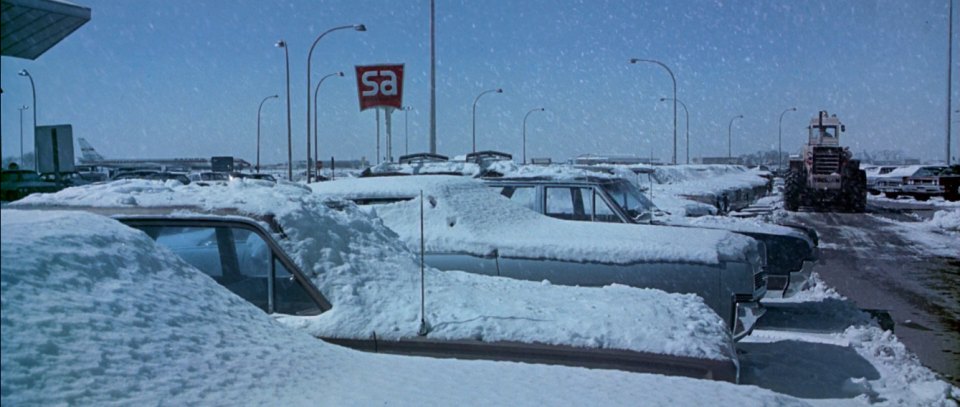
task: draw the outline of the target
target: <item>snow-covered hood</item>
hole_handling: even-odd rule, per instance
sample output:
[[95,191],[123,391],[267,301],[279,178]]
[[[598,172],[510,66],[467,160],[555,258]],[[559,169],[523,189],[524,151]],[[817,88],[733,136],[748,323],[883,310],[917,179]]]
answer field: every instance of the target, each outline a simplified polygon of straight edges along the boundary
[[410,176],[382,178],[362,178],[312,184],[315,193],[354,199],[407,197],[416,199],[378,206],[375,212],[411,247],[419,247],[420,225],[420,191],[424,192],[425,242],[427,251],[446,252],[464,252],[477,255],[487,255],[496,250],[501,257],[546,258],[568,261],[626,264],[641,262],[685,262],[705,264],[716,264],[723,261],[745,261],[756,249],[756,242],[750,238],[722,231],[658,226],[647,226],[640,230],[635,225],[565,221],[543,216],[506,199],[477,180],[445,176]]
[[[18,205],[44,205],[118,207],[155,207],[188,206],[210,211],[228,208],[240,213],[272,215],[287,236],[276,240],[334,306],[331,310],[314,317],[285,317],[280,320],[322,337],[396,339],[416,336],[420,325],[420,273],[418,258],[378,219],[348,202],[311,192],[309,188],[296,184],[231,180],[227,185],[206,187],[168,182],[130,180],[71,188],[55,194],[32,195]],[[721,320],[698,296],[669,294],[658,290],[613,286],[601,288],[564,287],[455,272],[443,272],[430,268],[426,270],[426,318],[433,327],[429,339],[479,339],[485,341],[513,341],[626,350],[724,360],[733,357],[730,339]],[[741,240],[732,239],[730,245],[746,245]],[[346,180],[320,184],[350,183]]]

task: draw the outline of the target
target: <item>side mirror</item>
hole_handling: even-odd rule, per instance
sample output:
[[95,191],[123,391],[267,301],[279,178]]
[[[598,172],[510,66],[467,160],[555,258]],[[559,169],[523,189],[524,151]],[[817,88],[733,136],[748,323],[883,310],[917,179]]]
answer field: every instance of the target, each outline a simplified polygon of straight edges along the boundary
[[841,132],[845,132],[845,125],[841,125],[840,130]]

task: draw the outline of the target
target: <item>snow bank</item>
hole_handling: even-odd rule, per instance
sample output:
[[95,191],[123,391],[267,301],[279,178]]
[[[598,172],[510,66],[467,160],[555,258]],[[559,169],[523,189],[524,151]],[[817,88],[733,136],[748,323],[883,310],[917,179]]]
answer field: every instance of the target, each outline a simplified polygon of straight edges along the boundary
[[636,405],[638,399],[653,405],[804,405],[798,400],[754,387],[718,382],[613,371],[500,362],[446,360],[361,353],[325,343],[280,324],[156,244],[144,234],[106,218],[81,212],[19,211],[6,208],[0,214],[2,261],[2,308],[0,396],[3,405],[131,405],[154,404],[189,405],[515,405],[519,406],[575,404]]
[[948,232],[953,232],[955,233],[960,232],[960,209],[955,210],[941,210],[936,212],[932,218],[928,221],[931,225]]
[[464,252],[477,255],[487,255],[497,249],[503,257],[546,258],[570,261],[627,264],[638,262],[687,262],[716,265],[720,261],[741,261],[756,243],[750,239],[723,231],[701,230],[661,226],[639,227],[635,225],[564,221],[543,216],[508,200],[477,180],[445,176],[415,176],[411,177],[363,178],[311,184],[316,193],[350,198],[389,197],[418,197],[408,201],[379,206],[375,212],[412,248],[419,248],[420,208],[419,192],[423,189],[427,202],[425,208],[425,243],[428,251],[449,252]]
[[[315,317],[282,318],[284,322],[301,327],[313,334],[327,337],[396,339],[415,336],[419,328],[419,261],[389,228],[351,203],[314,194],[306,187],[288,183],[266,184],[235,180],[224,186],[205,187],[138,180],[132,180],[67,189],[55,194],[29,196],[17,205],[138,206],[190,206],[207,209],[230,208],[253,214],[273,214],[289,238],[277,240],[331,302],[334,309]],[[562,287],[455,272],[443,272],[430,268],[426,269],[427,319],[433,328],[428,337],[448,339],[508,340],[619,349],[727,360],[732,357],[731,346],[721,319],[697,297],[623,287],[589,288]],[[405,177],[375,178],[378,188],[396,188]],[[329,181],[318,185],[351,185],[366,179]],[[431,216],[431,223],[447,224],[450,215]],[[528,210],[508,203],[511,211],[539,217]],[[418,202],[406,204],[407,210],[419,210]],[[482,192],[493,192],[472,181]],[[437,207],[446,208],[447,202],[441,199]]]

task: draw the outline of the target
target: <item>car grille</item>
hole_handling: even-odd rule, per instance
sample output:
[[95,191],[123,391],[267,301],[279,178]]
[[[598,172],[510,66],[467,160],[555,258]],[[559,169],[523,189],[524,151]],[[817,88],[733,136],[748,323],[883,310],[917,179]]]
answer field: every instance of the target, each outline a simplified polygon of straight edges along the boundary
[[766,270],[762,270],[754,275],[754,290],[757,290],[763,287],[766,287],[767,283],[767,274]]

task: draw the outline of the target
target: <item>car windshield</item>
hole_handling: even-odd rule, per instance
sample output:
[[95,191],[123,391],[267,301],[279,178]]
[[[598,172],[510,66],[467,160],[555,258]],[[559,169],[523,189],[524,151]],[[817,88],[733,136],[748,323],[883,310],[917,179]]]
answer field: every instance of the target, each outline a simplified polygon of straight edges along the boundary
[[629,182],[624,180],[603,184],[603,188],[615,201],[618,206],[629,216],[635,220],[641,219],[644,215],[652,212],[656,209],[656,205],[645,196],[639,189]]

